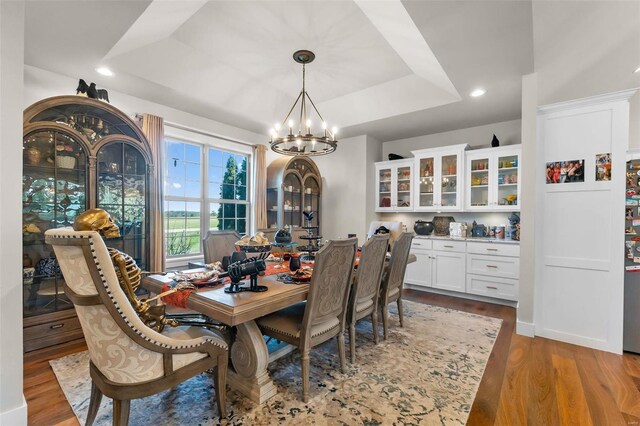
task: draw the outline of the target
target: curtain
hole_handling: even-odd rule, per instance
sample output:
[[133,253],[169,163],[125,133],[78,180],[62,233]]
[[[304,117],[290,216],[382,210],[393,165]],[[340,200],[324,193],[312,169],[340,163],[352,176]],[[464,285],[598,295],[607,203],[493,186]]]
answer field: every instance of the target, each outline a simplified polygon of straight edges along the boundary
[[263,229],[267,227],[266,208],[267,171],[266,160],[266,145],[254,145],[253,150],[255,161],[255,190],[254,211],[255,223],[256,229]]
[[148,114],[143,114],[141,122],[143,131],[150,145],[154,166],[151,175],[150,183],[151,187],[150,212],[150,236],[153,236],[150,240],[150,262],[148,266],[149,271],[165,271],[165,251],[163,221],[163,179],[164,157],[164,131],[163,118]]

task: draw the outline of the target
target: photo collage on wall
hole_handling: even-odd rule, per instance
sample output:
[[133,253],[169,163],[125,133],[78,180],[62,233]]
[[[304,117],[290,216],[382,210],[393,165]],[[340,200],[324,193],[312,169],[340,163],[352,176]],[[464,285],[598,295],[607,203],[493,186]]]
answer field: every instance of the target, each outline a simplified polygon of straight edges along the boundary
[[611,153],[606,153],[604,154],[597,154],[595,164],[595,181],[611,181]]
[[580,160],[574,160],[551,162],[546,163],[546,184],[559,184],[580,182],[584,182],[584,159]]
[[[640,163],[632,161],[627,163],[626,178],[625,229],[625,234],[628,238],[625,242],[625,253],[627,260],[625,268],[627,272],[640,272],[640,236],[636,230],[640,225]],[[596,178],[599,165],[598,161],[596,161]],[[602,161],[603,168],[606,161]]]

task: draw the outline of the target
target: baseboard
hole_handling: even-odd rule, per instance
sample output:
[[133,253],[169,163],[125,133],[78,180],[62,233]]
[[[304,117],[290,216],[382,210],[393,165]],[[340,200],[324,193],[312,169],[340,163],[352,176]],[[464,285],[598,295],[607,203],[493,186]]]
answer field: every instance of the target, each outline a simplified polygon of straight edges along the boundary
[[516,302],[513,301],[483,296],[440,289],[405,283],[404,288],[418,291],[437,294],[455,297],[465,299],[478,301],[512,307],[516,308]]
[[22,400],[22,405],[13,409],[4,412],[0,412],[0,425],[15,426],[27,425],[27,405],[23,395]]
[[516,321],[516,334],[534,338],[535,334],[535,326],[533,323],[529,323],[520,321]]
[[537,336],[560,341],[576,345],[618,354],[622,354],[622,345],[617,345],[609,341],[591,338],[566,332],[549,329],[543,329],[538,327],[535,334]]

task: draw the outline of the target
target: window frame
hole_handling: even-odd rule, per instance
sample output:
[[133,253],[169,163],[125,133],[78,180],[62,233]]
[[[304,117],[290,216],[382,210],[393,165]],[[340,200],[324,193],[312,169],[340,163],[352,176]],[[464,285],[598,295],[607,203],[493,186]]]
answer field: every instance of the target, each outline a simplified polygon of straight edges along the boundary
[[[210,135],[201,134],[178,128],[169,129],[165,126],[163,162],[164,167],[168,166],[168,142],[175,142],[194,145],[200,147],[200,179],[201,185],[199,198],[168,195],[163,192],[163,210],[165,203],[171,201],[200,203],[200,241],[198,253],[170,256],[165,254],[166,268],[185,266],[190,261],[202,260],[204,256],[202,240],[210,229],[210,210],[212,204],[241,204],[246,205],[246,231],[249,235],[253,227],[253,187],[254,161],[252,147],[246,144],[227,140]],[[247,157],[246,196],[246,201],[233,199],[228,200],[213,198],[209,198],[209,149],[221,151],[225,153]],[[163,173],[162,188],[168,175],[168,168]],[[163,228],[166,237],[166,223]]]

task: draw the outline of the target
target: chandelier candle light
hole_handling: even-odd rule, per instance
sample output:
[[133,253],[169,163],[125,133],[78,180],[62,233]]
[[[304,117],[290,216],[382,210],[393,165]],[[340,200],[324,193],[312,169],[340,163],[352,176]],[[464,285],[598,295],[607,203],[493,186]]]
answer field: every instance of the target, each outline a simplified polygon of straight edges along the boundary
[[[283,121],[270,130],[271,136],[270,146],[272,150],[283,155],[298,156],[314,156],[325,155],[335,151],[337,147],[337,128],[334,127],[330,130],[306,90],[305,69],[306,64],[311,63],[315,58],[315,54],[308,50],[298,50],[293,55],[293,59],[298,63],[302,63],[302,89],[296,100]],[[313,124],[308,113],[308,103],[312,106],[311,115],[314,110],[320,121],[323,131],[322,135],[314,135],[311,129]],[[298,103],[300,110],[296,133],[294,130],[296,123],[291,117]],[[280,137],[280,132],[285,132],[285,123],[288,128],[288,133]]]

